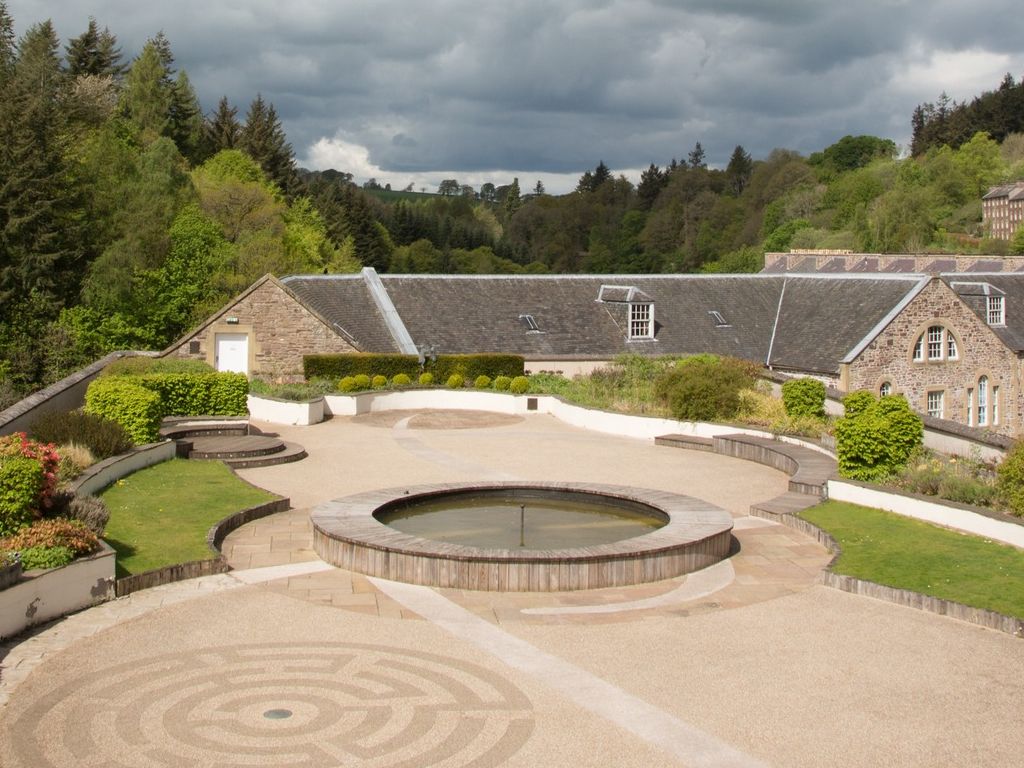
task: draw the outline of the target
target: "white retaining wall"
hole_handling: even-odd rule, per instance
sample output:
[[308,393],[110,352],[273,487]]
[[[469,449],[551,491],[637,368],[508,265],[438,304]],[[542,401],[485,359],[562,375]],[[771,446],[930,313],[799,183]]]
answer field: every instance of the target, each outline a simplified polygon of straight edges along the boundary
[[250,418],[277,424],[305,426],[320,423],[325,417],[325,403],[323,398],[318,398],[311,401],[299,402],[279,400],[250,394],[247,402]]
[[11,637],[31,626],[104,601],[112,597],[115,578],[115,551],[102,541],[102,549],[94,555],[76,560],[61,568],[29,572],[20,582],[0,592],[0,638]]
[[117,480],[143,468],[175,458],[176,448],[174,441],[167,440],[162,442],[138,447],[128,453],[107,459],[90,467],[72,485],[78,495],[95,495]]
[[833,479],[828,481],[828,498],[880,509],[972,534],[1024,548],[1024,526],[991,518],[972,511],[914,497],[891,493],[881,490]]

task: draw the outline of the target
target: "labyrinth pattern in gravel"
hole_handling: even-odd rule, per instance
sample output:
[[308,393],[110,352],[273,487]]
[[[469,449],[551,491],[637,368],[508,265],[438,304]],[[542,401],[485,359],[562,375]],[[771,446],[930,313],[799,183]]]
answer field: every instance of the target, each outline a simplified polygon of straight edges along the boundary
[[497,765],[519,750],[533,733],[534,717],[530,700],[507,680],[481,667],[454,658],[401,649],[357,644],[324,644],[236,646],[156,656],[116,666],[71,681],[30,703],[8,727],[17,757],[24,766],[122,766],[126,768],[160,768],[185,765],[214,768],[356,766],[372,768]]

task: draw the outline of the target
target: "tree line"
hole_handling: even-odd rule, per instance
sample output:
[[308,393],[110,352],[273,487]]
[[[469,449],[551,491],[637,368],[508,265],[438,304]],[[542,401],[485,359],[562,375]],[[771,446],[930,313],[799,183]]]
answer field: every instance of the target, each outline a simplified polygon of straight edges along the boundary
[[[599,160],[567,195],[548,195],[540,182],[521,190],[518,179],[473,189],[450,178],[433,194],[388,190],[374,180],[359,187],[344,169],[312,172],[299,168],[274,106],[255,93],[244,115],[224,97],[205,115],[186,72],[176,66],[169,39],[158,32],[133,59],[124,55],[114,34],[96,21],[62,47],[49,21],[36,24],[15,40],[13,20],[0,0],[0,407],[116,348],[163,348],[264,274],[353,272],[364,266],[392,272],[488,273],[551,272],[634,273],[759,270],[766,250],[841,248],[871,251],[1024,249],[1024,244],[985,241],[980,226],[980,197],[990,184],[1024,176],[1024,134],[991,126],[958,142],[923,145],[904,158],[891,140],[870,136],[847,136],[809,157],[781,148],[758,160],[737,145],[725,168],[710,168],[699,142],[680,159],[647,166],[635,185]],[[1015,95],[1022,86],[1011,82],[999,91]]]

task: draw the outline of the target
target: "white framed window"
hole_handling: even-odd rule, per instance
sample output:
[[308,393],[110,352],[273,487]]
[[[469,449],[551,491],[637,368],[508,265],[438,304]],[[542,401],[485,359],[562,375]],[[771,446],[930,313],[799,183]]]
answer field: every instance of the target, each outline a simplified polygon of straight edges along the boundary
[[977,386],[977,426],[987,426],[988,422],[988,379],[985,375],[979,378]]
[[974,388],[967,388],[967,412],[968,426],[974,426]]
[[927,394],[927,415],[940,419],[944,417],[944,391],[929,391]]
[[1000,295],[989,295],[987,298],[987,324],[999,326],[1005,325],[1004,296]]
[[927,332],[927,348],[929,360],[939,360],[943,359],[944,335],[944,330],[942,326],[930,326]]
[[931,362],[935,362],[959,359],[959,350],[956,338],[948,329],[941,325],[932,325],[916,341],[911,355],[914,362],[922,362],[926,359]]
[[892,394],[892,385],[890,381],[885,381],[880,384],[879,390],[879,395],[882,397],[887,396]]
[[646,339],[653,338],[653,304],[649,303],[634,303],[630,305],[629,324],[629,339]]
[[992,387],[991,404],[991,422],[994,426],[999,424],[999,394],[1000,388],[997,384]]

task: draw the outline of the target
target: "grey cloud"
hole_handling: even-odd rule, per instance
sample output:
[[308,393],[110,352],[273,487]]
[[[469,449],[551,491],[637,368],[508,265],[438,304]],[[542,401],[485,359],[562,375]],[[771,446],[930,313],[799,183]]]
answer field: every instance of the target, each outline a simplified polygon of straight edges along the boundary
[[[311,0],[287,5],[271,0],[216,3],[181,0],[172,8],[124,0],[68,0],[52,5],[37,0],[7,0],[20,32],[30,23],[52,16],[64,40],[83,31],[90,13],[117,34],[127,54],[135,54],[147,38],[164,29],[180,66],[188,71],[207,110],[226,94],[242,115],[257,92],[274,103],[299,157],[318,139],[339,136],[368,148],[371,161],[386,171],[417,172],[504,169],[543,172],[578,172],[602,159],[613,169],[641,167],[683,157],[699,139],[713,163],[724,164],[736,143],[760,157],[779,145],[810,153],[848,133],[872,133],[905,141],[913,106],[938,94],[916,92],[900,77],[914,57],[937,51],[974,49],[1018,56],[1017,9],[1005,0],[980,0],[969,5],[955,0],[849,0],[840,4],[818,0],[601,0],[482,2],[478,0],[437,0],[433,3]],[[1001,72],[981,87],[996,87]]]

